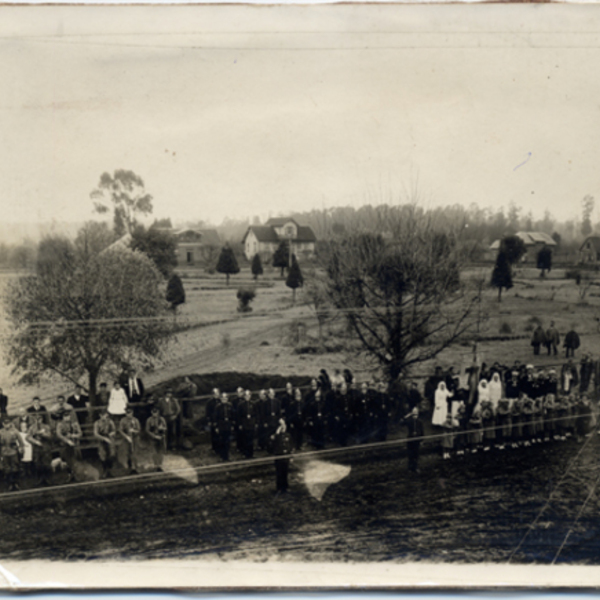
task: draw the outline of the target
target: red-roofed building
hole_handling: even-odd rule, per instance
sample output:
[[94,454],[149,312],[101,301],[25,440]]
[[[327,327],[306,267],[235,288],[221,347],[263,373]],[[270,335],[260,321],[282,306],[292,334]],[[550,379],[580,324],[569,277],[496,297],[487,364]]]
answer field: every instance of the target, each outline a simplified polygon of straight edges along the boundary
[[242,240],[245,255],[248,260],[252,259],[255,254],[259,253],[264,260],[269,260],[277,249],[282,240],[288,240],[292,246],[292,252],[299,258],[309,258],[313,256],[315,251],[316,237],[311,227],[299,225],[293,218],[271,218],[264,226],[254,225],[249,227]]

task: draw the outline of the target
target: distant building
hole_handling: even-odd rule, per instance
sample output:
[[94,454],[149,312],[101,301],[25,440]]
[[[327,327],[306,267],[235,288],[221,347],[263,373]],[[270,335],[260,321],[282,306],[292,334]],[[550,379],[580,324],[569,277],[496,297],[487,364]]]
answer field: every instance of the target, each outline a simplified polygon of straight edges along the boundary
[[[542,247],[547,246],[553,248],[557,245],[555,240],[549,234],[542,232],[517,232],[515,235],[523,240],[526,248],[526,252],[522,259],[522,262],[526,262],[537,259],[537,254]],[[501,240],[495,240],[490,246],[486,254],[486,258],[490,260],[495,260],[500,246]]]
[[269,260],[277,249],[282,240],[287,240],[291,242],[293,253],[299,258],[311,258],[315,251],[316,237],[312,229],[308,226],[299,225],[293,218],[272,218],[264,225],[251,225],[246,232],[242,240],[245,256],[250,261],[257,252],[265,260]]
[[126,233],[111,244],[103,250],[102,250],[101,254],[108,251],[127,249],[131,249],[132,237],[131,233]]
[[215,253],[222,245],[220,238],[217,231],[212,229],[183,229],[173,232],[177,243],[177,248],[178,266],[180,267],[197,265],[206,263],[214,258]]
[[586,239],[582,245],[579,250],[581,263],[596,263],[600,262],[600,236],[591,236]]

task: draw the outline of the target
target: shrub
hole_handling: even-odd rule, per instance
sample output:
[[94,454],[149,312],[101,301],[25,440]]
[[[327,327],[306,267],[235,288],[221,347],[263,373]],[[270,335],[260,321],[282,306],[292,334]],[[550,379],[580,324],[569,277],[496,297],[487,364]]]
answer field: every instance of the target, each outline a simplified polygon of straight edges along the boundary
[[525,331],[528,332],[532,331],[539,325],[541,325],[541,320],[536,316],[532,316],[528,318],[528,319],[525,326]]
[[255,299],[256,294],[256,290],[253,288],[248,288],[240,287],[237,292],[237,298],[239,302],[237,310],[240,312],[248,312],[252,311],[252,307],[250,306],[250,302]]

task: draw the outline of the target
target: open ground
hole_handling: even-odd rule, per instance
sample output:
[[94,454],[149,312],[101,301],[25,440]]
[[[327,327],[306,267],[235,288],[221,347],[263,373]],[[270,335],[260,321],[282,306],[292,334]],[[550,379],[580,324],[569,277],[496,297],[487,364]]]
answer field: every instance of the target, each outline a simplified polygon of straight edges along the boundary
[[[408,476],[404,447],[376,451],[353,450],[327,460],[350,467],[350,475],[328,488],[320,502],[310,494],[303,478],[304,459],[297,457],[293,469],[291,495],[281,498],[274,497],[274,470],[271,464],[248,465],[243,469],[200,475],[198,484],[170,476],[159,482],[136,481],[48,491],[42,498],[0,501],[0,511],[11,523],[11,536],[1,536],[0,555],[6,558],[106,559],[111,558],[208,557],[251,560],[432,561],[551,563],[568,532],[568,541],[556,561],[599,564],[597,521],[598,437],[595,433],[581,445],[572,440],[511,451],[483,453],[458,461],[442,461],[435,450],[426,446],[419,476]],[[375,367],[353,352],[297,353],[297,347],[318,346],[316,320],[301,291],[294,307],[291,303],[291,292],[273,272],[259,288],[249,317],[236,312],[235,292],[240,281],[234,278],[228,288],[221,277],[203,275],[184,279],[188,301],[177,318],[197,321],[196,326],[180,333],[155,371],[144,376],[150,387],[182,375],[221,372],[311,376],[323,368],[351,367],[359,380],[370,378]],[[582,350],[596,354],[600,338],[596,318],[600,312],[596,285],[582,297],[581,290],[558,269],[542,280],[535,269],[521,267],[512,290],[498,304],[496,290],[486,290],[480,308],[478,354],[485,362],[510,364],[516,359],[538,365],[557,364],[557,359],[543,355],[534,358],[529,341],[533,324],[554,320],[563,336],[574,325],[582,337]],[[434,363],[463,369],[473,360],[473,339],[442,353]],[[34,390],[21,388],[3,372],[12,407],[25,406]],[[181,458],[196,465],[216,463],[208,450],[195,448],[192,454],[181,453]],[[343,326],[338,320],[325,330],[328,343],[342,340]],[[41,387],[41,395],[49,399],[59,390],[66,391],[64,382]],[[466,277],[489,276],[490,267],[469,270]],[[431,372],[433,363],[420,366],[416,376]]]

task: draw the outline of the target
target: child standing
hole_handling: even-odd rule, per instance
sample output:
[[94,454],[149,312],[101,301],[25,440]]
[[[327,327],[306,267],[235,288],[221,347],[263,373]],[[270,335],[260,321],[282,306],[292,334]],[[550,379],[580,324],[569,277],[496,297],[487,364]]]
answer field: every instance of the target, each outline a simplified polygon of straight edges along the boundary
[[442,426],[444,429],[442,440],[442,451],[444,460],[451,458],[451,455],[454,449],[455,433],[455,423],[451,414],[448,414]]

